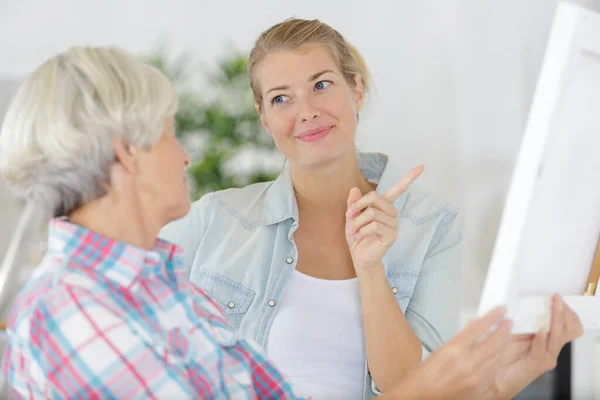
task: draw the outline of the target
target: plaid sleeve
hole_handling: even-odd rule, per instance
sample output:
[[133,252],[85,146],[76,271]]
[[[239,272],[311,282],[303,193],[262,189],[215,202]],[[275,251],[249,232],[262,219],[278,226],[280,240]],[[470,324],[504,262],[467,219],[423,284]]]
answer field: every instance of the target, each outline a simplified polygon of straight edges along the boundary
[[272,362],[266,358],[265,354],[259,346],[249,341],[244,341],[244,346],[249,357],[249,362],[252,373],[253,386],[259,399],[275,400],[280,399],[300,400],[306,398],[295,395],[294,387],[286,376],[274,366]]
[[7,371],[7,381],[16,397],[32,399],[42,398],[63,399],[143,399],[188,398],[213,396],[211,383],[193,385],[189,380],[185,367],[180,358],[152,345],[152,335],[141,327],[135,330],[128,321],[124,321],[98,302],[72,295],[69,303],[42,304],[26,319],[30,327],[28,335],[18,324],[11,338],[4,367]]
[[3,383],[2,387],[3,391],[10,393],[10,399],[45,399],[43,384],[34,382],[31,377],[31,373],[37,367],[30,362],[29,351],[29,345],[25,343],[13,332],[8,330],[5,351],[2,361],[2,375]]
[[[221,363],[221,376],[224,376],[224,387],[228,397],[233,397],[239,389],[236,385],[230,383],[230,378],[237,371],[242,370],[250,374],[252,382],[251,388],[253,392],[248,397],[268,400],[273,399],[279,400],[284,399],[295,400],[306,399],[295,394],[293,386],[285,375],[268,359],[260,346],[251,340],[239,340],[235,346],[226,347],[236,361],[235,363]],[[220,326],[224,329],[231,330],[226,317],[221,308],[203,289],[193,288],[195,293],[194,302],[196,314],[213,321],[214,326]]]

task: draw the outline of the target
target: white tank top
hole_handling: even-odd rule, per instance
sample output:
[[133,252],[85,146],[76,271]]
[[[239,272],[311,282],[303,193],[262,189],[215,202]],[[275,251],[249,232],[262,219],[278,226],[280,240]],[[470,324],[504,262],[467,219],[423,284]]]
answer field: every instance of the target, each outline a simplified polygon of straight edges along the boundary
[[270,358],[291,380],[299,393],[317,400],[324,399],[362,400],[365,368],[365,350],[359,288],[357,279],[343,280],[325,280],[311,277],[294,270],[292,275],[281,297],[267,341],[267,351]]

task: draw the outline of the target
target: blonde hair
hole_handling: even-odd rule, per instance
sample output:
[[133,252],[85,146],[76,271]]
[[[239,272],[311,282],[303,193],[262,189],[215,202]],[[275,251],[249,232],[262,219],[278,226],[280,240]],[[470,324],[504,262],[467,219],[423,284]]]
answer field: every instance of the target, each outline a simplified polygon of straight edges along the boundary
[[177,95],[167,78],[157,69],[143,63],[125,51],[114,47],[75,47],[48,60],[38,68],[21,84],[8,109],[0,133],[0,176],[16,194],[34,202],[49,216],[57,217],[65,215],[87,202],[104,194],[103,184],[109,184],[109,168],[115,159],[113,139],[118,138],[136,147],[149,148],[161,137],[166,118],[175,114],[178,106]]
[[257,40],[250,54],[248,66],[251,86],[256,104],[262,108],[262,94],[258,82],[257,73],[260,65],[269,54],[284,50],[290,50],[294,51],[304,45],[311,44],[318,44],[326,47],[338,65],[346,81],[351,87],[355,87],[355,75],[360,76],[366,94],[370,85],[370,76],[368,68],[364,59],[355,47],[344,39],[340,33],[328,25],[318,20],[290,19],[273,26],[261,34]]

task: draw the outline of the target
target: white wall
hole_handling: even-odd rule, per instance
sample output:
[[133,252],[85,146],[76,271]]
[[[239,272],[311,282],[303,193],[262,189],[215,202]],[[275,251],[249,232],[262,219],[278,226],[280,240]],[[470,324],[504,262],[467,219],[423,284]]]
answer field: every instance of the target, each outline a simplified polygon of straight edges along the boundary
[[[0,78],[19,79],[48,57],[75,44],[116,44],[138,53],[148,52],[162,38],[168,39],[174,51],[189,50],[195,55],[199,67],[211,64],[231,47],[248,50],[256,36],[270,25],[292,16],[322,19],[339,30],[362,51],[371,67],[376,89],[361,124],[360,147],[364,150],[385,151],[401,159],[406,169],[422,162],[428,169],[421,182],[456,204],[464,213],[467,243],[464,294],[465,313],[470,313],[479,296],[512,167],[520,141],[556,0],[458,0],[380,1],[367,3],[361,0],[336,1],[306,0],[301,3],[274,1],[176,1],[142,0],[90,2],[59,0],[48,2],[29,0],[4,0],[0,5]],[[0,241],[6,240],[7,223],[0,226]],[[0,86],[0,103],[7,93]],[[0,210],[6,204],[0,192]]]

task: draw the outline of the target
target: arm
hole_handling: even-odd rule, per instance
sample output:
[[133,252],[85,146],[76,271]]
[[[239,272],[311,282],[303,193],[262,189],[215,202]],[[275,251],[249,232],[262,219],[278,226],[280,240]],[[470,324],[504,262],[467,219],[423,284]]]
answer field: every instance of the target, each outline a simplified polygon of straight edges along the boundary
[[6,345],[2,363],[2,376],[0,379],[0,393],[9,394],[8,398],[13,399],[23,399],[27,398],[36,399],[44,399],[44,388],[32,381],[29,376],[30,374],[27,368],[31,365],[25,356],[26,350],[22,343],[16,335],[9,331],[6,340]]
[[370,268],[358,275],[362,307],[366,350],[369,369],[372,379],[378,390],[384,393],[399,382],[412,370],[419,366],[421,359],[421,344],[401,310],[386,278],[383,264],[375,268]]
[[473,321],[462,331],[443,346],[434,352],[419,367],[415,369],[402,381],[381,397],[385,399],[423,400],[464,399],[473,399],[490,398],[488,387],[495,380],[506,347],[509,342],[512,323],[504,319],[505,309],[499,308],[491,311],[483,317]]
[[406,319],[391,290],[385,275],[382,259],[392,244],[396,241],[398,234],[398,212],[393,203],[423,171],[423,167],[417,167],[403,177],[385,193],[381,195],[373,191],[363,196],[358,188],[354,188],[350,191],[347,204],[348,208],[346,215],[346,237],[359,283],[365,336],[365,341],[368,367],[373,381],[379,391],[386,392],[396,383],[402,380],[409,372],[419,365],[421,358],[421,344]]
[[32,322],[34,326],[33,331],[40,335],[40,341],[29,339],[27,345],[32,351],[30,369],[37,372],[37,379],[19,393],[25,397],[32,388],[44,387],[43,398],[146,398],[151,399],[189,397],[201,394],[205,397],[213,396],[218,387],[200,386],[194,387],[185,369],[176,360],[181,356],[173,354],[166,348],[157,348],[149,341],[152,337],[149,332],[131,328],[136,321],[124,321],[114,316],[110,311],[97,306],[83,308],[63,321],[52,318],[40,319],[43,313],[39,313]]
[[[421,269],[421,273],[405,318],[389,288],[381,260],[393,242],[397,239],[398,213],[392,204],[422,172],[422,168],[417,167],[407,174],[381,196],[374,192],[361,197],[360,191],[354,187],[349,194],[348,203],[346,235],[360,284],[368,364],[372,379],[379,391],[384,392],[418,365],[422,357],[420,340],[427,350],[433,350],[454,333],[458,322],[457,313],[458,285],[461,253],[459,244],[461,240],[461,228],[455,213],[448,211],[439,223]],[[441,300],[432,302],[432,297]]]
[[[10,361],[4,361],[9,370],[9,382],[16,398],[104,398],[125,399],[136,398],[159,399],[182,398],[233,398],[241,394],[268,399],[286,398],[297,399],[289,382],[264,356],[262,352],[245,341],[233,343],[225,347],[211,334],[228,327],[217,322],[213,326],[210,320],[184,331],[178,328],[162,332],[148,331],[143,322],[133,318],[125,320],[90,298],[79,299],[73,296],[74,305],[69,306],[68,314],[53,315],[44,305],[29,319],[31,332],[19,338],[16,332],[10,343],[19,345],[9,353]],[[210,324],[212,329],[205,329]]]
[[31,330],[25,334],[18,331],[12,332],[9,340],[5,363],[7,382],[13,398],[49,398],[159,398],[170,393],[177,395],[191,394],[190,389],[182,379],[183,375],[175,376],[177,372],[167,361],[149,347],[122,321],[116,322],[110,313],[97,308],[84,311],[77,311],[62,322],[43,310],[38,310],[30,320]]

